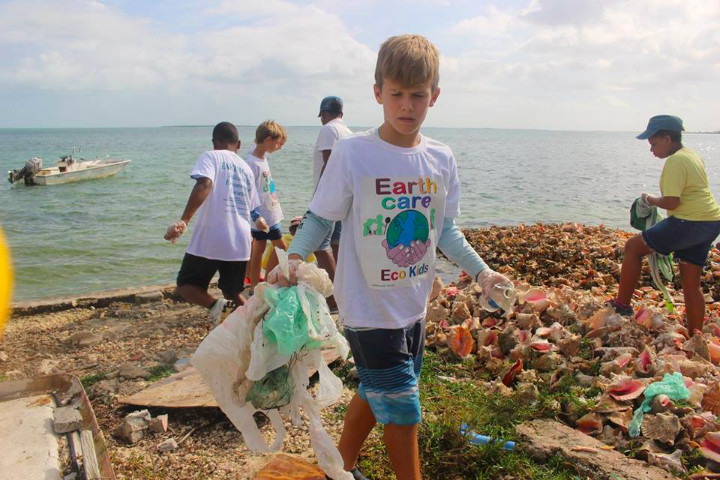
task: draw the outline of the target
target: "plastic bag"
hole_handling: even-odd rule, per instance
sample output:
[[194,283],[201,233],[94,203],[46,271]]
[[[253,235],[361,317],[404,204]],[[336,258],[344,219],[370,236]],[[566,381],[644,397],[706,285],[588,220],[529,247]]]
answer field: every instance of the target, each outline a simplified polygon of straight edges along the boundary
[[269,372],[258,382],[254,382],[246,396],[246,401],[251,403],[256,408],[266,410],[278,408],[288,405],[291,401],[295,386],[291,376],[291,369],[286,364],[274,370]]
[[664,394],[673,400],[687,400],[690,396],[690,392],[684,383],[682,374],[676,371],[672,374],[665,373],[662,381],[652,383],[647,387],[643,393],[645,398],[640,407],[635,411],[629,427],[629,435],[633,438],[639,436],[644,414],[651,410],[650,404],[656,395]]
[[[342,383],[325,364],[320,347],[335,347],[342,359],[348,358],[349,346],[337,329],[323,297],[332,293],[332,285],[326,273],[314,265],[302,264],[297,268],[298,286],[283,289],[263,283],[256,287],[254,296],[243,306],[234,311],[223,323],[209,333],[192,356],[191,361],[210,388],[219,406],[241,433],[248,448],[255,452],[272,452],[281,448],[286,433],[280,412],[290,416],[295,425],[302,425],[302,411],[307,415],[312,446],[315,451],[319,465],[328,475],[337,480],[352,480],[352,474],[343,470],[343,460],[332,439],[323,428],[320,415],[321,409],[338,401],[342,394]],[[287,301],[292,315],[285,315],[284,320],[293,325],[280,325],[269,330],[276,341],[272,342],[264,333],[265,321],[272,317],[279,300]],[[275,439],[271,446],[266,443],[253,417],[255,411],[264,411],[276,431]],[[308,391],[309,379],[307,373],[313,365],[319,371],[319,385],[317,394],[314,398]],[[254,406],[268,407],[281,405],[287,401],[287,390],[294,384],[289,403],[280,409],[260,410]],[[295,334],[292,346],[281,341],[286,331]],[[278,250],[281,267],[286,259],[285,252]]]

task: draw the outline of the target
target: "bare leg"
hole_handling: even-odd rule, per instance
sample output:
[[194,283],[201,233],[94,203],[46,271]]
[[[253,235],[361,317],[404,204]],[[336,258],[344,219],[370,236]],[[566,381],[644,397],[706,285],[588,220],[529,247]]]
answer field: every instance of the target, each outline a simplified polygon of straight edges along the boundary
[[275,249],[279,248],[287,252],[287,246],[283,238],[276,240],[271,240],[274,247],[273,251],[272,251],[265,268],[265,276],[275,268],[279,263]]
[[[335,268],[335,261],[331,250],[323,250],[314,252],[317,259],[318,266],[323,269],[326,270],[331,280],[334,280]],[[333,296],[329,296],[327,300],[328,305],[331,310],[338,307]]]
[[687,327],[688,331],[691,336],[694,334],[695,330],[702,331],[704,315],[705,315],[705,303],[701,288],[702,267],[687,262],[681,261],[679,267],[685,303]]
[[252,245],[251,256],[248,265],[248,276],[250,280],[251,288],[255,287],[259,281],[262,257],[266,248],[267,240],[253,240]]
[[215,301],[216,299],[203,288],[189,284],[183,284],[185,285],[178,286],[176,290],[179,295],[188,302],[194,304],[202,306],[209,309]]
[[332,246],[331,247],[333,254],[334,259],[337,264],[339,249],[339,245],[338,243],[334,243],[330,245]]
[[334,280],[335,268],[336,266],[334,258],[331,250],[322,250],[314,252],[317,259],[318,266],[323,269],[327,272],[331,280]]
[[349,471],[356,467],[357,459],[360,451],[365,440],[377,422],[368,403],[356,393],[351,400],[345,415],[344,428],[338,446],[340,452],[344,462],[344,469]]
[[418,425],[404,425],[386,424],[384,430],[384,440],[397,480],[421,480],[419,460],[419,452],[417,435],[418,431]]
[[633,293],[640,277],[642,265],[642,258],[652,252],[651,250],[645,243],[641,235],[636,235],[628,240],[625,246],[620,281],[617,298],[619,302],[625,305],[630,305]]

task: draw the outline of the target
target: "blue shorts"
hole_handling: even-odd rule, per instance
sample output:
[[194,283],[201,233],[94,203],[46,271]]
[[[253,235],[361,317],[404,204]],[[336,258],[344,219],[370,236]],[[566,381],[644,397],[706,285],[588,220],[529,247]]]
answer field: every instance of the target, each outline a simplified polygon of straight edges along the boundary
[[702,267],[704,266],[709,252],[715,239],[720,235],[720,221],[694,221],[679,219],[671,216],[661,221],[642,233],[643,238],[648,246],[653,250],[663,255],[674,253],[675,258]]
[[338,245],[340,240],[341,230],[341,221],[336,221],[338,222],[334,222],[334,226],[331,230],[329,234],[325,237],[320,245],[316,251],[323,251],[330,250],[332,245]]
[[267,240],[278,240],[282,238],[281,225],[280,223],[270,226],[268,232],[252,228],[251,231],[251,235],[254,240],[260,240],[258,241]]
[[425,342],[425,320],[421,319],[403,329],[357,328],[345,327],[344,331],[354,358],[360,380],[358,391],[359,397],[368,402],[377,422],[384,424],[411,425],[421,423],[420,399],[418,386]]

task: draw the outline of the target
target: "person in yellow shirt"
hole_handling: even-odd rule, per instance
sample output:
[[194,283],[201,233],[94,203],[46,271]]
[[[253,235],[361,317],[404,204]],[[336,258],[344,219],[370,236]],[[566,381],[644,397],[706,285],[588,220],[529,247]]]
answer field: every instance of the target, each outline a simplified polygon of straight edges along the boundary
[[[269,243],[262,257],[262,267],[266,272],[270,272],[277,264],[276,256],[271,255],[274,249],[273,243]],[[282,237],[288,248],[292,241],[292,238],[295,234],[302,220],[302,216],[296,216],[291,221],[289,228],[289,233],[285,233]],[[315,262],[316,258],[314,254],[310,254],[305,261],[311,262]]]
[[643,257],[654,251],[664,255],[674,254],[674,258],[678,259],[682,288],[684,296],[687,327],[690,335],[702,329],[705,312],[705,303],[700,286],[702,271],[713,243],[720,233],[720,207],[710,190],[703,160],[692,150],[682,145],[683,124],[681,118],[671,115],[659,115],[651,118],[645,131],[636,137],[640,139],[647,139],[654,157],[666,159],[660,179],[660,197],[643,193],[642,198],[649,204],[667,210],[668,217],[641,233],[629,239],[625,247],[618,296],[609,302],[619,314],[632,314],[631,298],[640,276]]

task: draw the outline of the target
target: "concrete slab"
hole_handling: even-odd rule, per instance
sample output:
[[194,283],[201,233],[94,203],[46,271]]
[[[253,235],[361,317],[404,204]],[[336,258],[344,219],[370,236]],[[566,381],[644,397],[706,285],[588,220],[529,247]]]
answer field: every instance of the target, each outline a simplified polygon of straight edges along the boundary
[[3,478],[57,480],[62,478],[62,473],[59,452],[59,439],[53,430],[53,411],[54,403],[51,395],[43,394],[4,401],[0,403],[0,438],[2,438],[3,452],[0,456],[0,468]]

